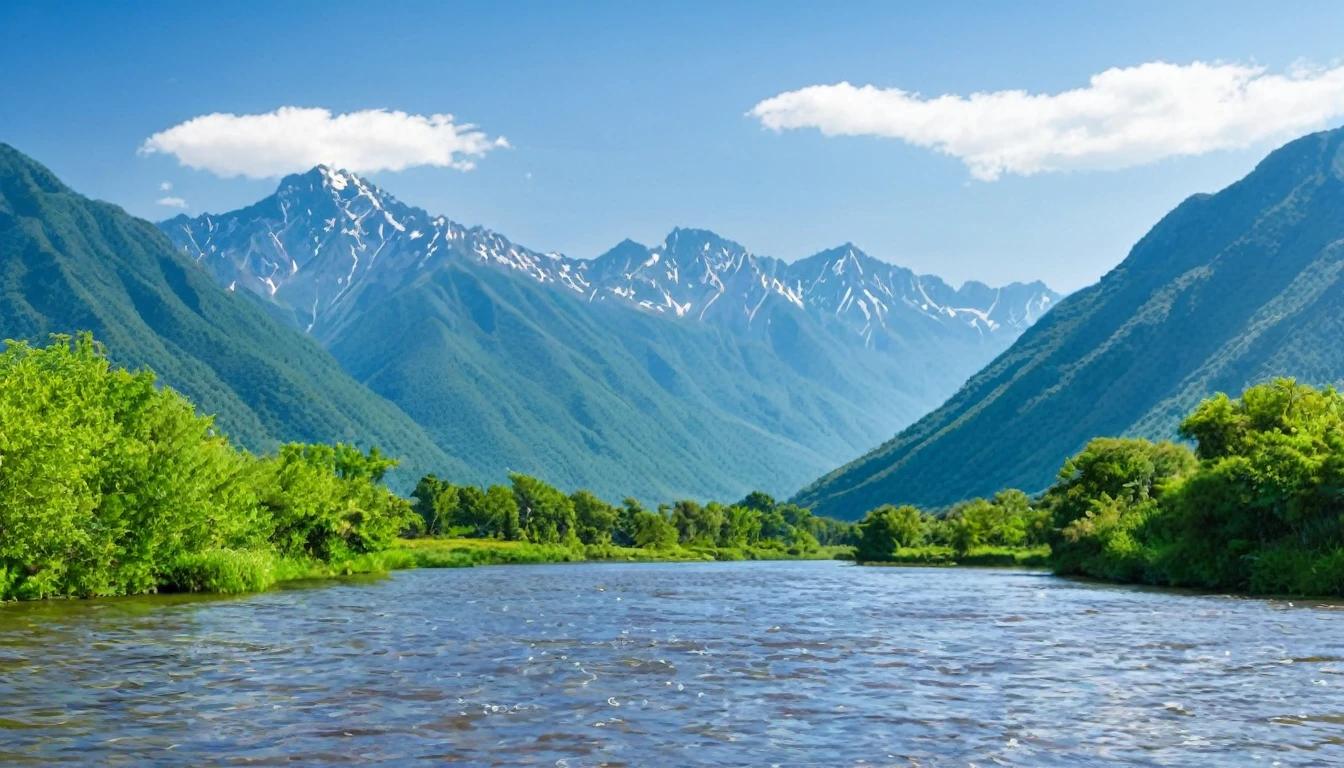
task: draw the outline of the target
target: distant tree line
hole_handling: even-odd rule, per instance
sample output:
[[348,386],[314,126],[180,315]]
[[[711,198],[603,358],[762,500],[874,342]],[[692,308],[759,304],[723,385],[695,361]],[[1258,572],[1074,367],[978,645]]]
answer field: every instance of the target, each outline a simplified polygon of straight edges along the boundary
[[[898,507],[889,505],[870,511],[857,526],[855,558],[861,561],[873,562],[902,559],[920,562],[950,560],[983,550],[1015,550],[1040,548],[1047,544],[1050,531],[1049,513],[1033,506],[1028,495],[1018,490],[1006,490],[988,500],[979,498],[959,504],[940,514],[932,514],[908,505]],[[903,559],[895,556],[901,553],[907,554]]]
[[813,515],[808,509],[777,501],[765,493],[753,492],[735,504],[682,500],[650,510],[632,497],[615,506],[582,489],[568,495],[535,477],[513,473],[508,486],[496,485],[486,488],[454,484],[430,474],[420,479],[412,496],[413,508],[423,521],[422,530],[429,535],[497,539],[572,546],[614,546],[659,550],[677,547],[732,550],[747,556],[772,552],[799,555],[815,552],[824,546],[846,546],[855,541],[856,525]]

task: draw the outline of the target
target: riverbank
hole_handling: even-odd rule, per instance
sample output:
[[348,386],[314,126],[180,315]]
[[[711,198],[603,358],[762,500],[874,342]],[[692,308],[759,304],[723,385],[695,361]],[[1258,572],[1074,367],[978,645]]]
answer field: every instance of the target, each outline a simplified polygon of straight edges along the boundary
[[960,553],[950,546],[928,546],[899,548],[880,559],[862,561],[862,565],[898,565],[953,567],[961,566],[978,567],[1049,567],[1051,550],[1047,544],[1033,547],[1011,547],[989,546],[975,547]]
[[613,545],[581,545],[573,547],[506,540],[428,537],[396,540],[386,549],[328,562],[280,556],[254,551],[216,550],[181,560],[165,583],[173,586],[159,591],[173,593],[243,594],[261,592],[284,583],[416,569],[461,568],[478,566],[599,562],[630,562],[663,563],[762,560],[853,560],[853,547],[829,546],[801,552],[774,547],[727,548],[674,546],[660,549],[621,547]]
[[793,551],[772,547],[751,547],[745,548],[677,546],[662,548],[634,548],[604,544],[573,547],[491,539],[437,538],[404,539],[387,552],[391,563],[407,562],[402,567],[431,568],[489,565],[557,563],[576,562],[702,562],[756,560],[853,560],[853,548],[845,546],[827,546],[808,551]]

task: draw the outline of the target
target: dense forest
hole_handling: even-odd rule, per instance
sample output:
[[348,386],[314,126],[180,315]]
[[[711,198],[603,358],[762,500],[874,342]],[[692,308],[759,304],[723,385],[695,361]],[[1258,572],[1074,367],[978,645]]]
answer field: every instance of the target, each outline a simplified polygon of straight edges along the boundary
[[1196,447],[1138,440],[1096,440],[1064,466],[1058,481],[1041,501],[1051,512],[1055,530],[1053,561],[1057,572],[1082,574],[1112,580],[1271,594],[1344,595],[1344,397],[1332,388],[1318,390],[1285,378],[1249,389],[1237,400],[1220,394],[1203,402],[1181,424],[1179,433]]

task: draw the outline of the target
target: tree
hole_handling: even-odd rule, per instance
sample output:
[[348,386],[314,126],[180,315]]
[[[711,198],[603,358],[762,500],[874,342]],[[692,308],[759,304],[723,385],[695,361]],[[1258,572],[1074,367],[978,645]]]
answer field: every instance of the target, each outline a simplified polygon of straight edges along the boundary
[[613,533],[613,542],[619,546],[632,547],[637,546],[636,539],[636,520],[639,513],[647,511],[638,500],[632,497],[626,497],[623,502],[621,507],[617,508],[617,516]]
[[1105,496],[1123,503],[1136,504],[1157,496],[1165,484],[1190,472],[1197,466],[1198,460],[1187,447],[1169,442],[1154,443],[1146,440],[1126,438],[1097,438],[1088,443],[1080,453],[1068,459],[1058,474],[1057,482],[1043,495],[1042,506],[1052,512],[1054,528],[1061,529],[1087,514],[1094,501]]
[[536,478],[513,472],[510,477],[522,527],[528,540],[538,543],[554,544],[559,543],[574,544],[578,542],[575,509],[569,498],[555,488]]
[[481,519],[489,520],[491,528],[501,539],[515,541],[527,538],[527,534],[520,520],[521,515],[514,489],[500,485],[491,485],[483,495],[481,513]]
[[924,531],[923,521],[919,510],[912,506],[895,507],[891,505],[885,505],[877,509],[870,511],[858,525],[858,539],[855,556],[858,561],[880,561],[890,559],[897,549],[918,546],[923,543]]
[[463,518],[460,501],[461,489],[431,474],[420,479],[412,495],[414,511],[423,522],[423,530],[430,535],[441,535],[450,527],[476,527],[474,522],[465,522]]
[[743,506],[734,506],[727,509],[724,514],[724,521],[721,529],[719,541],[720,546],[744,549],[759,542],[761,534],[761,515],[757,510]]
[[677,531],[680,543],[704,546],[714,546],[719,538],[724,519],[723,507],[716,502],[704,507],[693,501],[683,500],[675,503],[670,511],[669,520]]
[[759,513],[767,513],[773,511],[776,506],[776,500],[772,497],[760,491],[752,491],[740,502],[736,506],[742,507],[753,510]]
[[642,548],[655,549],[666,549],[676,546],[678,537],[677,530],[663,515],[645,510],[640,510],[635,513],[633,518],[634,540],[635,545]]
[[380,483],[395,461],[371,448],[367,453],[351,445],[282,445],[274,456],[258,457],[235,448],[185,396],[157,384],[153,372],[113,369],[99,344],[86,333],[74,338],[58,335],[46,349],[10,342],[0,354],[0,599],[109,595],[176,589],[230,591],[265,588],[272,580],[276,557],[328,562],[385,548],[420,519],[409,504]]
[[588,490],[578,490],[571,495],[570,499],[574,509],[578,536],[584,544],[603,544],[611,542],[616,528],[618,513],[616,508],[604,502]]

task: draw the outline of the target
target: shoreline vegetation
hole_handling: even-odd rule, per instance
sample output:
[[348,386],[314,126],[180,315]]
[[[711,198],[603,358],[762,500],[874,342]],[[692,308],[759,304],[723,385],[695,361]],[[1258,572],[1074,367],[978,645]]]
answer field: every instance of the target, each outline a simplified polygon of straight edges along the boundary
[[1221,394],[1206,400],[1181,424],[1180,435],[1191,444],[1098,437],[1064,464],[1054,485],[1035,498],[1016,489],[969,501],[935,514],[908,506],[881,506],[855,524],[827,518],[756,491],[734,504],[685,500],[648,509],[632,497],[615,506],[582,489],[568,495],[536,478],[514,473],[509,484],[481,488],[424,476],[406,500],[383,483],[397,461],[370,447],[287,444],[261,457],[235,447],[184,395],[156,385],[154,373],[114,368],[92,335],[55,336],[46,348],[8,341],[0,356],[0,601],[178,592],[251,593],[287,581],[412,568],[563,562],[698,562],[720,560],[837,559],[875,565],[1034,567],[1115,582],[1267,594],[1328,597],[1344,595],[1344,396],[1284,379],[1250,388],[1237,400]]
[[855,558],[861,562],[905,562],[936,558],[949,546],[965,551],[975,546],[1048,547],[1044,563],[1060,576],[1081,576],[1104,581],[1259,595],[1334,597],[1344,595],[1344,397],[1333,388],[1318,390],[1287,378],[1249,388],[1237,400],[1220,393],[1201,402],[1178,428],[1185,443],[1129,438],[1096,438],[1064,464],[1054,484],[1034,500],[1015,490],[960,504],[939,517],[908,507],[874,509],[860,523]]
[[183,394],[158,386],[153,372],[115,369],[90,333],[54,337],[45,348],[11,340],[0,354],[0,601],[181,592],[245,593],[264,590],[278,582],[417,567],[594,560],[655,561],[794,559],[845,556],[855,526],[824,518],[756,492],[734,505],[682,501],[650,511],[631,498],[618,508],[583,490],[568,495],[535,478],[513,473],[508,486],[457,486],[427,475],[409,500],[399,497],[383,483],[397,461],[370,447],[288,444],[260,457],[235,446]]

